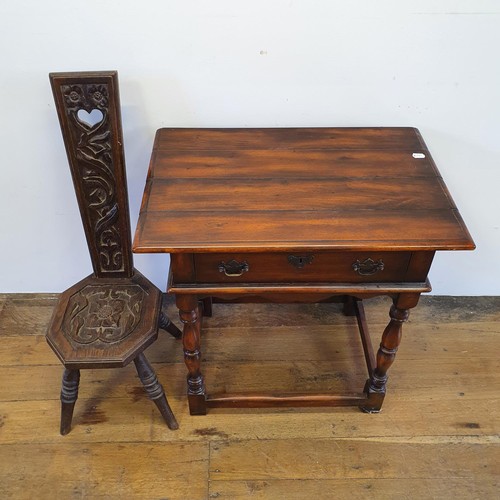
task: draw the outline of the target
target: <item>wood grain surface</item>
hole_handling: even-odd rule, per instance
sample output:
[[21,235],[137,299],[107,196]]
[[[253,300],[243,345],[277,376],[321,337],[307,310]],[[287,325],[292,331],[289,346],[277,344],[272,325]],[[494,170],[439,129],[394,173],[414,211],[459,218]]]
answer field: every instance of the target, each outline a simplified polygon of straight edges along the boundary
[[315,249],[329,250],[363,248],[368,250],[399,249],[409,250],[472,249],[474,244],[418,131],[412,128],[325,128],[285,129],[160,129],[157,133],[134,242],[134,252],[204,252],[217,251]]
[[[54,295],[0,295],[0,498],[170,498],[174,499],[247,498],[314,498],[475,498],[497,498],[499,470],[499,415],[496,410],[500,385],[499,361],[500,299],[483,297],[422,297],[403,333],[405,338],[389,380],[390,392],[379,415],[366,415],[353,408],[214,409],[205,417],[189,417],[185,392],[185,372],[181,344],[166,333],[146,352],[166,390],[181,427],[175,433],[168,430],[139,384],[132,366],[114,370],[88,370],[82,373],[81,395],[75,410],[73,431],[63,438],[59,434],[59,393],[62,368],[42,337],[54,304]],[[354,318],[341,315],[341,304],[214,304],[212,318],[205,318],[202,336],[205,372],[211,387],[217,390],[249,391],[271,380],[278,390],[358,390],[366,377],[362,351]],[[388,298],[365,300],[366,314],[375,340],[387,322]],[[164,311],[175,318],[175,305],[167,300]]]

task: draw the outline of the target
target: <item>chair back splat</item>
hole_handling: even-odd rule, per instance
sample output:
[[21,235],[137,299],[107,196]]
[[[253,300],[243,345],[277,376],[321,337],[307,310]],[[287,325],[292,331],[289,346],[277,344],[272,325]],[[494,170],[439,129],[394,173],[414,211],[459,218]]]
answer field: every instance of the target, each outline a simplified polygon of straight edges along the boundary
[[50,79],[82,219],[95,275],[99,277],[131,277],[133,273],[133,261],[131,249],[131,234],[119,98],[117,71],[88,73],[58,73],[50,75]]

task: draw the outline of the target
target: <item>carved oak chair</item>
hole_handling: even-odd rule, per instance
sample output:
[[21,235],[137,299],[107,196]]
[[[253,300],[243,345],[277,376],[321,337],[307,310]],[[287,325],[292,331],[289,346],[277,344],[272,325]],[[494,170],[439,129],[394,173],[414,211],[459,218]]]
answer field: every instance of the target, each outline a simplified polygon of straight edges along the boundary
[[168,403],[163,389],[143,352],[157,338],[159,325],[178,339],[182,333],[161,311],[162,292],[133,267],[130,224],[120,111],[117,72],[51,73],[50,79],[79,207],[93,266],[94,273],[62,293],[54,312],[47,334],[47,341],[64,365],[61,395],[61,435],[70,432],[74,407],[78,396],[80,369],[122,367],[133,360],[140,378],[150,399],[154,401],[170,429],[177,429],[178,425]]

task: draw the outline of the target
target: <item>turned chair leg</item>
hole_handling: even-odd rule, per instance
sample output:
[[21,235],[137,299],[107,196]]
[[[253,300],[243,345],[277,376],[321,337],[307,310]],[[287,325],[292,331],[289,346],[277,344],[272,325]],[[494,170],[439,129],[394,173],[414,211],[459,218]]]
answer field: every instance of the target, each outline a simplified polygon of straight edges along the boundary
[[78,392],[80,377],[80,371],[72,369],[65,369],[63,374],[61,394],[60,396],[61,402],[61,414],[60,431],[61,435],[65,435],[70,432],[73,413],[75,404],[78,397]]
[[158,327],[170,333],[174,338],[179,339],[182,337],[182,333],[180,329],[173,323],[171,321],[163,312],[164,311],[160,311],[160,313]]
[[164,390],[158,380],[155,372],[143,353],[140,353],[134,360],[135,365],[140,379],[144,386],[149,398],[155,403],[163,417],[169,428],[173,430],[178,429],[178,424],[166,398]]

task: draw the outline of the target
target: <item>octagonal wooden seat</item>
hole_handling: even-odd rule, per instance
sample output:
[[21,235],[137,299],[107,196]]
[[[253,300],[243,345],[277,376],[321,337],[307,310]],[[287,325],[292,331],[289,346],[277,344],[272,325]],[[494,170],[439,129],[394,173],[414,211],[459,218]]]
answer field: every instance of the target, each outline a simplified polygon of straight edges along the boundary
[[93,368],[97,365],[102,368],[124,367],[146,348],[157,339],[158,333],[157,321],[161,308],[161,292],[137,270],[130,279],[117,278],[104,280],[91,275],[81,281],[62,293],[55,311],[47,340],[66,368],[74,369]]
[[148,395],[156,404],[169,427],[175,430],[178,426],[168,403],[163,389],[143,352],[158,337],[158,327],[164,328],[178,339],[182,332],[161,312],[162,292],[133,267],[130,226],[117,77],[117,72],[91,72],[87,73],[52,73],[50,79],[94,272],[89,276],[62,293],[54,311],[46,339],[65,367],[61,393],[61,435],[70,432],[73,412],[77,398],[81,369],[122,367],[133,361]]

